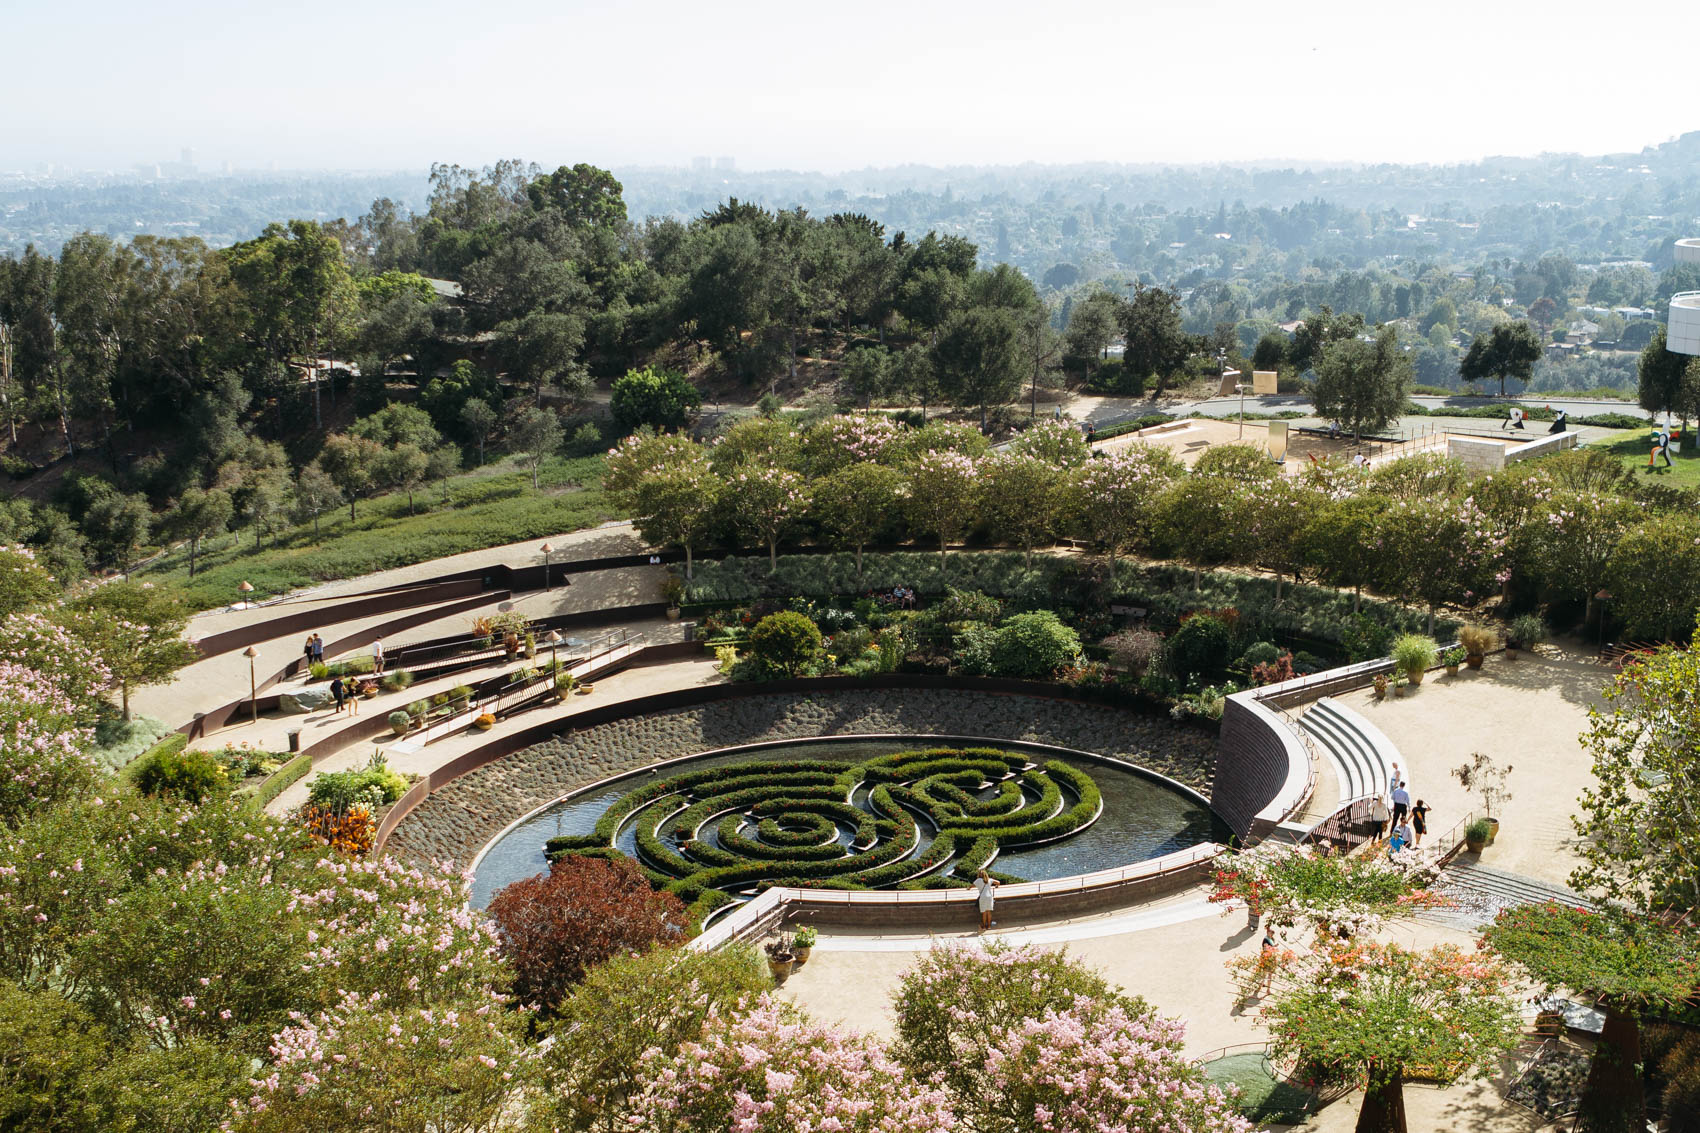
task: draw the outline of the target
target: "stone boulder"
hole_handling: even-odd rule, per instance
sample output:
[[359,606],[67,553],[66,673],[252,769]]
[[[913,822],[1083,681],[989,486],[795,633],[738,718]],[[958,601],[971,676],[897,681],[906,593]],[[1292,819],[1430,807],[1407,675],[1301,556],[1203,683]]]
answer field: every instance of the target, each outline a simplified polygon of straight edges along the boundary
[[325,706],[333,699],[327,690],[304,688],[280,694],[280,707],[283,712],[289,714],[304,714]]

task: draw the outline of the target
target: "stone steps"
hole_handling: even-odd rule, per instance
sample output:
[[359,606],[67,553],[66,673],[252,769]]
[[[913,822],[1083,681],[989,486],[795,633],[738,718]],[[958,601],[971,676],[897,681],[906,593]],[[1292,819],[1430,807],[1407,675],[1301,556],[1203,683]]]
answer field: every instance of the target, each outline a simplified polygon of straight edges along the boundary
[[1487,867],[1474,862],[1456,860],[1443,871],[1435,889],[1455,902],[1453,907],[1427,911],[1421,919],[1470,931],[1492,922],[1500,910],[1527,904],[1542,904],[1550,901],[1575,907],[1595,909],[1594,903],[1568,889],[1532,878]]
[[1396,752],[1378,729],[1330,697],[1322,697],[1300,717],[1299,724],[1324,750],[1339,782],[1340,803],[1374,794],[1384,793]]

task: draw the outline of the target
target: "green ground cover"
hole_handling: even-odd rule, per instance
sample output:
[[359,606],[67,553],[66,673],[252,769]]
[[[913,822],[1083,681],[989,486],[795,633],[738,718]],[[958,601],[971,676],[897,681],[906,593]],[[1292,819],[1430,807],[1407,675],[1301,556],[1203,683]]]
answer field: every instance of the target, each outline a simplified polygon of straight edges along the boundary
[[1672,465],[1667,469],[1661,459],[1653,472],[1648,472],[1648,458],[1652,447],[1650,427],[1626,432],[1620,439],[1609,439],[1593,442],[1592,446],[1618,455],[1624,463],[1650,480],[1677,487],[1689,487],[1700,486],[1700,446],[1692,432],[1683,439],[1683,451],[1671,453]]
[[540,474],[541,492],[533,492],[529,473],[504,461],[449,479],[446,494],[434,484],[414,493],[414,514],[410,515],[405,492],[359,501],[353,521],[345,508],[321,517],[317,537],[311,524],[288,528],[256,550],[252,536],[226,535],[201,549],[194,578],[188,578],[188,548],[175,548],[138,575],[148,581],[176,583],[195,609],[215,608],[238,599],[237,585],[246,579],[263,595],[356,576],[492,546],[586,528],[613,517],[614,509],[601,487],[601,456],[546,460]]
[[1242,1115],[1257,1123],[1297,1124],[1314,1108],[1314,1095],[1291,1083],[1273,1078],[1263,1054],[1252,1052],[1232,1055],[1212,1061],[1203,1067],[1206,1079],[1219,1086],[1236,1086],[1241,1091],[1235,1103]]

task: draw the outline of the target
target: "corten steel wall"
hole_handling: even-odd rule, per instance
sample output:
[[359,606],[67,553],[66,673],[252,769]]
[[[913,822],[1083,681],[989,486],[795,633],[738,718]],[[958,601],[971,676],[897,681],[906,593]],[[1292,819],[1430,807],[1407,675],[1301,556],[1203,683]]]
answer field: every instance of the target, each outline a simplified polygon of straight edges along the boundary
[[435,580],[415,586],[353,597],[334,606],[284,613],[277,617],[208,636],[194,644],[205,659],[288,634],[310,632],[328,622],[340,623],[394,610],[443,602],[462,596],[477,594],[485,590],[478,579],[453,581]]
[[1211,806],[1242,841],[1254,834],[1254,819],[1280,794],[1291,776],[1291,756],[1284,725],[1265,717],[1272,714],[1265,708],[1261,714],[1249,701],[1230,696],[1224,706],[1215,771],[1212,784]]
[[[1115,707],[1076,694],[1066,686],[1040,682],[1000,678],[952,677],[934,674],[887,673],[862,678],[830,677],[700,686],[641,697],[555,718],[497,738],[437,769],[394,805],[380,827],[381,837],[375,842],[374,852],[381,850],[384,838],[433,791],[476,769],[565,732],[592,727],[623,719],[743,697],[795,693],[868,689],[937,689],[996,693]],[[685,642],[646,647],[632,662],[640,663],[695,655],[702,650],[697,643]]]
[[[506,591],[493,594],[480,592],[460,601],[417,611],[328,643],[326,647],[328,653],[341,652],[371,644],[377,638],[458,613],[478,608],[492,601],[499,601],[507,596]],[[197,716],[175,730],[196,738],[204,736],[206,732],[221,727],[229,720],[248,708],[250,698],[244,697]],[[268,689],[299,670],[305,658],[296,654],[287,665],[257,683],[257,690]],[[276,708],[276,699],[259,702],[268,707]]]

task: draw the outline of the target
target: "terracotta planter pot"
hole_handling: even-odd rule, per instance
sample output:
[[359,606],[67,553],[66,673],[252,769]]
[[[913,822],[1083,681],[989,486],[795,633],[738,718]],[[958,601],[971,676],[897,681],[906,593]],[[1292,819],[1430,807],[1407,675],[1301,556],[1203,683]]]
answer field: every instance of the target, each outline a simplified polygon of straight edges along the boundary
[[671,607],[666,610],[666,616],[669,621],[678,621],[681,616],[681,610],[677,607]]
[[794,964],[794,968],[800,968],[806,964],[812,950],[812,946],[793,946]]
[[776,959],[769,957],[768,962],[770,973],[777,983],[783,983],[791,975],[795,965],[795,959]]
[[1465,661],[1466,666],[1473,670],[1478,670],[1482,667],[1484,660],[1483,654],[1471,654],[1466,656]]
[[1480,854],[1486,846],[1486,842],[1466,839],[1466,849],[1472,853]]
[[1455,676],[1459,670],[1459,666],[1455,664],[1446,665],[1446,672],[1448,676]]
[[1424,670],[1419,669],[1412,670],[1407,673],[1408,682],[1412,687],[1419,686],[1422,682],[1424,675]]
[[1499,820],[1489,816],[1488,821],[1490,829],[1486,844],[1491,845],[1495,843],[1500,826]]

